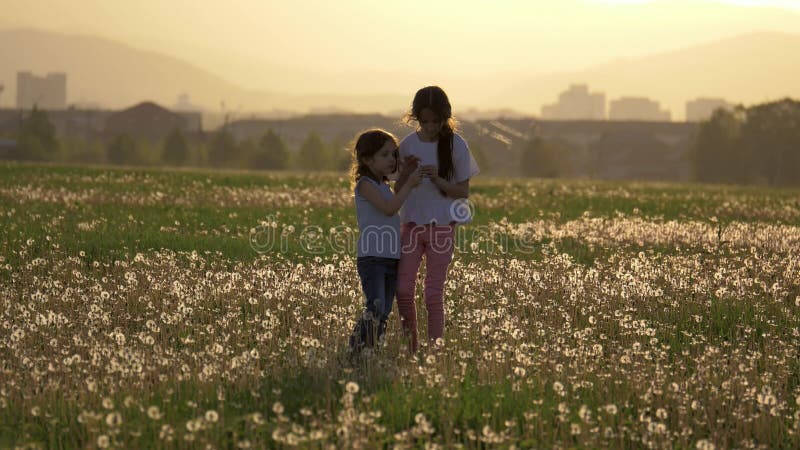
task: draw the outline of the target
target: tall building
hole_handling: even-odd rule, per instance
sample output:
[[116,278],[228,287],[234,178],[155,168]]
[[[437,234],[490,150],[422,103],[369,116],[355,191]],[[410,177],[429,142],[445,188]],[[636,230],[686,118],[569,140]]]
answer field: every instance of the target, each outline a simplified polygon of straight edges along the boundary
[[22,109],[31,109],[35,105],[40,109],[61,110],[66,108],[66,73],[50,73],[43,77],[39,77],[29,72],[17,72],[17,108]]
[[567,120],[604,120],[606,116],[606,101],[604,93],[590,93],[586,84],[572,84],[567,91],[560,93],[558,102],[554,104],[542,106],[542,118],[548,119]]
[[697,122],[707,120],[710,118],[717,109],[733,109],[733,105],[720,98],[698,98],[686,103],[686,122]]
[[644,97],[624,97],[610,102],[609,115],[609,120],[622,121],[671,121],[671,115],[669,111],[660,109],[659,103]]

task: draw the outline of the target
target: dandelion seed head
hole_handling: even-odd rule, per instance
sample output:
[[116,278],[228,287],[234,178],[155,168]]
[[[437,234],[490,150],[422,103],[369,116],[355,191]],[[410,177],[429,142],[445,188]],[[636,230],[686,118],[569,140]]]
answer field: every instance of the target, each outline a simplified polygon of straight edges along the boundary
[[161,418],[162,416],[160,411],[158,407],[156,406],[149,406],[147,410],[147,414],[150,419],[157,420]]
[[122,417],[120,413],[118,412],[112,412],[108,414],[107,413],[105,420],[106,424],[110,427],[119,427],[122,423]]

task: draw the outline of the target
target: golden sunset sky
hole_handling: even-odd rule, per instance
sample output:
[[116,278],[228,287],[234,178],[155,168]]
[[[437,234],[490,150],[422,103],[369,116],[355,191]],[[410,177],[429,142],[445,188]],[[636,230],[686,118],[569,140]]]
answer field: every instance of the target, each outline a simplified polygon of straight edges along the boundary
[[[653,54],[756,31],[800,32],[800,1],[690,0],[413,0],[399,1],[349,0],[330,1],[214,0],[1,0],[0,29],[29,28],[109,38],[136,47],[179,57],[244,88],[281,90],[287,92],[307,90],[308,86],[292,82],[309,72],[344,75],[362,70],[387,75],[387,80],[409,80],[402,92],[425,81],[445,83],[474,78],[501,77],[547,74],[580,69],[615,60]],[[290,75],[275,75],[274,66],[289,70]],[[383,91],[381,85],[361,86],[368,91]]]

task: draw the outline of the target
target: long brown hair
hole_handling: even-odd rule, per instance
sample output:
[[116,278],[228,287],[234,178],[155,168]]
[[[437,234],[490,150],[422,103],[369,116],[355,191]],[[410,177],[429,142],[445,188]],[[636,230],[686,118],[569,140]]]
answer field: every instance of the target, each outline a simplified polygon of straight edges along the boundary
[[[359,133],[349,146],[351,155],[350,177],[351,185],[351,190],[354,189],[357,182],[362,176],[368,176],[374,179],[378,179],[377,175],[373,173],[366,164],[367,159],[374,156],[388,141],[393,142],[395,147],[395,158],[397,161],[398,156],[397,152],[398,142],[396,137],[387,131],[378,128],[374,128]],[[387,181],[386,177],[382,176],[380,181]],[[395,166],[395,171],[397,170],[397,166]]]
[[454,135],[457,130],[458,123],[452,115],[452,109],[448,97],[442,88],[438,86],[427,86],[417,91],[413,100],[411,110],[404,117],[405,123],[419,122],[419,114],[426,108],[431,110],[443,123],[440,133],[437,148],[438,175],[447,180],[452,179],[454,170],[453,157],[453,143]]

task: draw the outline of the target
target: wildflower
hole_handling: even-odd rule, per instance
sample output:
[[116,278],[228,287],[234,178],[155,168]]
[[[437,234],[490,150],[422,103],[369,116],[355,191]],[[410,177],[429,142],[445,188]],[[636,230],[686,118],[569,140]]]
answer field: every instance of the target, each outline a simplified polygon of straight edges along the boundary
[[114,405],[113,400],[110,398],[107,397],[102,400],[102,406],[106,409],[113,409]]
[[187,430],[191,433],[193,433],[199,430],[201,426],[201,422],[196,420],[191,420],[187,421],[185,426]]
[[611,415],[616,415],[618,410],[617,409],[616,405],[612,404],[606,404],[604,408],[607,413]]
[[664,420],[668,417],[668,414],[666,410],[662,408],[660,408],[656,411],[656,415],[659,419]]
[[349,394],[354,394],[359,392],[359,385],[355,382],[351,381],[346,384],[345,388],[346,392],[351,393]]
[[107,415],[105,419],[106,424],[111,427],[118,427],[122,422],[122,418],[120,413],[118,412],[112,412]]
[[99,435],[97,439],[97,446],[100,448],[108,448],[110,444],[110,440],[108,436],[106,435]]
[[697,442],[695,446],[697,450],[715,450],[716,447],[713,443],[706,439],[702,439]]
[[159,420],[162,416],[161,412],[157,406],[151,406],[147,409],[147,413],[148,417],[154,420]]
[[279,402],[275,402],[272,407],[272,411],[276,414],[279,415],[283,414],[284,410],[284,406]]
[[212,423],[216,423],[218,421],[219,417],[218,413],[214,410],[210,410],[205,413],[205,420]]
[[579,409],[579,416],[581,420],[587,423],[590,421],[591,417],[591,413],[589,409],[586,405],[582,405]]
[[172,441],[174,433],[174,432],[173,428],[169,425],[163,425],[159,433],[159,438],[163,440],[170,441]]
[[763,394],[758,394],[757,399],[758,403],[761,405],[768,406],[772,406],[776,404],[776,400],[775,396],[770,393],[765,393],[767,394],[761,393]]

